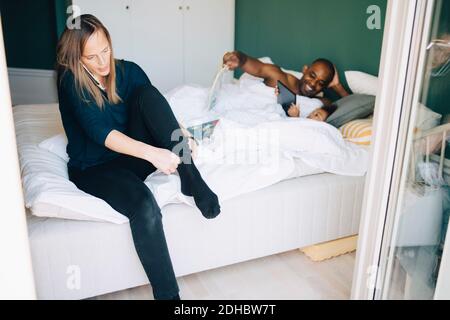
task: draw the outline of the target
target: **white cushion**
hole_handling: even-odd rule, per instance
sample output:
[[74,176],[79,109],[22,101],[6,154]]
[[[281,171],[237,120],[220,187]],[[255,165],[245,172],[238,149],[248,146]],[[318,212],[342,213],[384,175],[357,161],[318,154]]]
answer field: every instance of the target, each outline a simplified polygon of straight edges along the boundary
[[[355,71],[345,71],[346,78],[350,88],[354,94],[363,94],[376,96],[379,84],[378,77],[362,72]],[[416,127],[422,130],[427,130],[435,127],[439,125],[442,119],[442,115],[433,111],[424,105],[419,102],[419,109],[416,122]]]
[[442,115],[433,111],[424,105],[420,103],[419,104],[419,109],[416,122],[416,127],[422,130],[428,130],[433,128],[439,126],[441,121]]
[[41,142],[38,146],[41,148],[50,152],[52,152],[58,156],[63,160],[67,162],[69,161],[69,157],[66,151],[67,143],[67,138],[65,134],[64,133],[60,133],[45,140]]
[[[98,198],[92,196],[80,190],[68,179],[67,166],[67,162],[58,155],[62,151],[55,147],[51,153],[37,146],[29,146],[28,150],[21,152],[23,165],[29,164],[22,176],[26,207],[30,209],[32,214],[42,217],[50,217],[79,220],[100,221],[105,221],[119,224],[127,222],[127,218],[116,211],[104,201]],[[61,143],[57,145],[61,148]]]
[[345,74],[347,82],[351,90],[355,94],[360,94],[371,95],[376,96],[378,89],[378,77],[363,72],[357,71],[346,71]]
[[298,79],[302,79],[303,77],[303,73],[293,70],[289,70],[282,68],[281,68],[283,72],[285,72],[292,75]]
[[[303,73],[294,70],[290,70],[284,69],[282,67],[282,71],[290,74],[294,76],[298,79],[300,79],[303,77]],[[239,79],[257,79],[262,81],[263,79],[256,77],[253,76],[247,73],[243,73]],[[257,60],[259,60],[264,63],[270,64],[274,64],[274,63],[270,57],[262,57]]]
[[57,104],[45,105],[14,106],[13,110],[16,129],[16,134],[21,170],[25,204],[32,214],[41,217],[51,217],[67,219],[110,222],[118,224],[126,223],[128,218],[115,211],[111,206],[101,199],[92,196],[78,189],[68,178],[67,164],[68,158],[66,151],[67,140],[63,131]]

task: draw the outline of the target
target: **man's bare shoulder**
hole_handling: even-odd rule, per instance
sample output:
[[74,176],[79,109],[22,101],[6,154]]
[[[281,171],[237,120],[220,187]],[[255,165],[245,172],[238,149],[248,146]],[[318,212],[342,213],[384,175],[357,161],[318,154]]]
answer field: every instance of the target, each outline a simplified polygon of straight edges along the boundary
[[300,79],[297,78],[293,75],[288,73],[284,73],[286,74],[286,81],[287,85],[289,88],[290,89],[297,94],[299,94],[299,85]]

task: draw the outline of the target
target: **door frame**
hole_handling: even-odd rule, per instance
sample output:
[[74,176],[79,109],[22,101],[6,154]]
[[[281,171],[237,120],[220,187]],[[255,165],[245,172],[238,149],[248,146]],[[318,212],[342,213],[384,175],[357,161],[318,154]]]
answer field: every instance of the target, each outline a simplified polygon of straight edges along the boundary
[[425,18],[425,13],[433,4],[435,0],[388,0],[381,61],[380,68],[379,85],[374,117],[374,138],[372,146],[372,161],[366,177],[365,196],[363,201],[362,214],[352,288],[351,299],[374,299],[378,298],[383,272],[383,263],[380,258],[387,247],[385,242],[391,240],[386,236],[391,230],[396,204],[391,202],[397,199],[402,169],[394,166],[404,154],[406,138],[408,132],[411,113],[411,108],[418,70]]
[[427,50],[433,19],[435,0],[424,1],[418,2],[415,21],[411,43],[410,58],[406,83],[405,97],[403,106],[397,148],[397,154],[394,162],[394,166],[390,200],[388,207],[383,242],[381,248],[378,283],[375,299],[387,299],[388,289],[390,284],[389,280],[392,274],[392,265],[388,262],[394,260],[395,248],[400,220],[404,195],[401,191],[406,189],[408,175],[407,171],[410,164],[410,155],[412,151],[413,141],[409,137],[413,137],[416,124],[418,110],[417,106],[420,101],[425,78],[424,77],[426,65]]
[[0,225],[0,250],[2,259],[0,265],[0,299],[36,299],[36,296],[32,266],[22,187],[12,111],[11,97],[6,62],[2,25],[0,16],[0,131],[0,143],[1,147],[0,158],[1,165],[0,170],[0,183],[1,203],[0,216],[2,221]]
[[[435,293],[434,298],[436,300],[450,300],[450,245],[450,241],[445,241],[444,248],[441,262],[440,266],[440,270],[437,281]],[[447,229],[447,235],[450,234],[450,226]]]

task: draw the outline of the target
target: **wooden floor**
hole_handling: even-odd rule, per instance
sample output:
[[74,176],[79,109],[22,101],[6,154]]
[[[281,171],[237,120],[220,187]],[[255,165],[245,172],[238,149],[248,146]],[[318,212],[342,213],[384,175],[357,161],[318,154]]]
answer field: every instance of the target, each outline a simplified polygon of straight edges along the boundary
[[[276,300],[285,299],[289,300],[332,299],[350,299],[352,277],[355,258],[355,252],[321,262],[313,262],[298,250],[289,252],[276,255],[178,278],[181,299],[188,300],[220,299],[227,300],[231,299],[240,300],[248,299],[253,300],[265,299],[270,300]],[[131,299],[142,300],[150,300],[154,298],[149,285],[100,296],[93,299],[106,300],[127,300]]]

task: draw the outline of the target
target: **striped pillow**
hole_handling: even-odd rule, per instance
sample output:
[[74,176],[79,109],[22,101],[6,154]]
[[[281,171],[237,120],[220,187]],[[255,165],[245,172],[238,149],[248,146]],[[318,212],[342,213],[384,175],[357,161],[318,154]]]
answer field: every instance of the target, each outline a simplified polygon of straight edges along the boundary
[[344,125],[339,129],[343,136],[345,140],[346,140],[359,145],[370,145],[372,138],[372,125],[373,119],[361,119],[359,120],[354,120],[349,122]]

